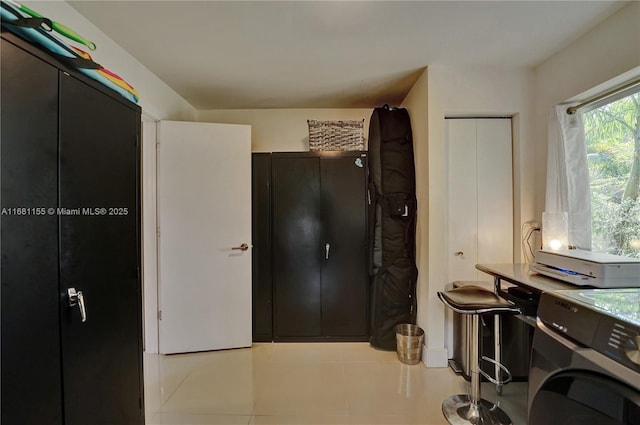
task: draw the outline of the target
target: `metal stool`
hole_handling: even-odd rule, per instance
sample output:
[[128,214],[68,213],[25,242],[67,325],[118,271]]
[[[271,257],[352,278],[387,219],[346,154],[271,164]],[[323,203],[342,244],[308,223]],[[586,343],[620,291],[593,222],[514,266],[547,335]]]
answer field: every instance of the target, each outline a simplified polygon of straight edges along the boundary
[[[466,286],[444,292],[438,292],[438,296],[443,303],[455,312],[471,316],[471,363],[470,367],[471,383],[471,390],[470,395],[464,394],[453,395],[444,400],[442,404],[442,411],[448,422],[453,425],[461,424],[488,425],[511,425],[512,421],[505,412],[496,405],[481,398],[480,392],[481,374],[494,384],[499,385],[505,384],[511,380],[511,375],[505,366],[491,359],[479,355],[480,321],[480,314],[520,314],[520,310],[512,303],[479,286]],[[493,363],[505,372],[507,377],[503,380],[493,378],[479,368],[482,359]]]

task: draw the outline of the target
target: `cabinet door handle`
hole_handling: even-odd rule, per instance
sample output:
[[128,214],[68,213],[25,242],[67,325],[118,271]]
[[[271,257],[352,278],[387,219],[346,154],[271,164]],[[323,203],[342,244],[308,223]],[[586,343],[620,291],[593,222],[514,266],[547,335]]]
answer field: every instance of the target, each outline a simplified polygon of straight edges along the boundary
[[248,246],[246,243],[242,243],[241,245],[237,247],[233,247],[230,249],[235,250],[247,251],[249,247]]
[[86,322],[87,318],[85,303],[82,291],[78,291],[74,288],[68,288],[67,290],[69,307],[73,307],[78,305],[80,311],[82,322]]
[[326,243],[325,248],[325,259],[328,260],[329,258],[330,244],[328,243]]
[[461,251],[456,252],[454,255],[457,256],[464,256],[464,253]]

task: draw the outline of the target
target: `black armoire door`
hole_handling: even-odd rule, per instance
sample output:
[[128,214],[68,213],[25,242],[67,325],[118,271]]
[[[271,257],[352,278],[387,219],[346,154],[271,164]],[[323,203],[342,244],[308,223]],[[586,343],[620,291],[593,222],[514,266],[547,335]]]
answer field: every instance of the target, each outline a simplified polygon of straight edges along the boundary
[[140,116],[135,110],[65,74],[60,72],[60,131],[59,206],[66,208],[82,208],[80,216],[60,215],[60,286],[64,296],[69,287],[83,292],[86,305],[87,321],[82,323],[78,308],[65,306],[62,310],[61,329],[65,425],[108,424],[141,424],[142,404],[141,333],[138,240],[138,153]]
[[252,323],[252,334],[254,342],[273,342],[273,308],[271,238],[271,153],[252,153]]
[[274,336],[276,340],[298,339],[353,340],[366,340],[368,302],[366,224],[366,154],[350,152],[337,154],[293,153],[272,154],[273,190],[273,240]]
[[366,273],[367,268],[366,181],[366,157],[331,157],[321,158],[320,167],[321,174],[322,240],[325,244],[325,258],[321,267],[322,290],[322,329],[323,335],[340,337],[366,335],[367,331],[368,280]]
[[274,337],[317,337],[322,335],[321,316],[321,277],[320,273],[323,250],[321,246],[320,174],[319,159],[315,157],[281,157],[274,154],[272,159],[273,207],[273,223],[272,246],[274,298]]
[[[112,96],[82,77],[76,77],[53,59],[16,38],[3,33],[2,47],[1,206],[2,268],[1,295],[2,305],[2,424],[30,425],[143,424],[141,298],[139,270],[139,153],[140,109],[128,102]],[[78,306],[69,307],[68,287],[83,291],[87,315],[86,322],[82,322]]]
[[61,300],[58,285],[58,216],[31,209],[57,207],[57,180],[58,70],[2,39],[1,81],[0,92],[2,97],[0,135],[1,186],[0,190],[2,214],[0,222],[1,248],[0,286],[1,318],[1,423],[5,425],[21,424],[30,425],[57,425],[62,423],[62,397],[59,317]]

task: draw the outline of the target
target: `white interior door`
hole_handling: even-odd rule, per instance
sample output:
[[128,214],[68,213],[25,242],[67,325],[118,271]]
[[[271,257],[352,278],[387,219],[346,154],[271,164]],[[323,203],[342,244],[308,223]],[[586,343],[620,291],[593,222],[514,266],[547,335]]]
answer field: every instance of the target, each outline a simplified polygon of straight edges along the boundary
[[[477,162],[478,174],[477,184],[478,202],[478,229],[477,264],[513,263],[513,188],[512,165],[512,134],[511,119],[478,119],[476,123]],[[476,272],[483,275],[487,274],[480,272]]]
[[482,118],[480,119],[447,119],[445,125],[448,151],[448,273],[450,282],[461,280],[491,280],[490,276],[475,270],[476,263],[511,263],[513,259],[513,204],[512,181],[512,132],[510,119]]
[[475,120],[452,119],[446,121],[446,135],[448,143],[448,212],[448,218],[449,249],[447,255],[449,262],[449,281],[466,280],[476,280],[475,265],[477,254],[477,246],[478,230],[476,212],[478,208],[476,148],[476,129]]
[[[159,125],[158,185],[159,260],[159,353],[178,353],[244,347],[250,346],[252,338],[251,279],[251,126],[202,123],[162,121]],[[246,251],[238,249],[243,243],[250,246]]]

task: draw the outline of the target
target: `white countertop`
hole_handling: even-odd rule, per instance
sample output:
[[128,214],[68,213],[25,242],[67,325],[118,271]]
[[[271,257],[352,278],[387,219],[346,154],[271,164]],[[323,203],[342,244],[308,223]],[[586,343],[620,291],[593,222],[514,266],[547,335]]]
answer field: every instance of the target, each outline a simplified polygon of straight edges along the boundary
[[477,264],[476,269],[489,274],[502,280],[518,286],[524,287],[540,293],[561,289],[579,289],[580,287],[553,278],[547,277],[537,273],[531,268],[531,264],[518,263],[514,264]]

